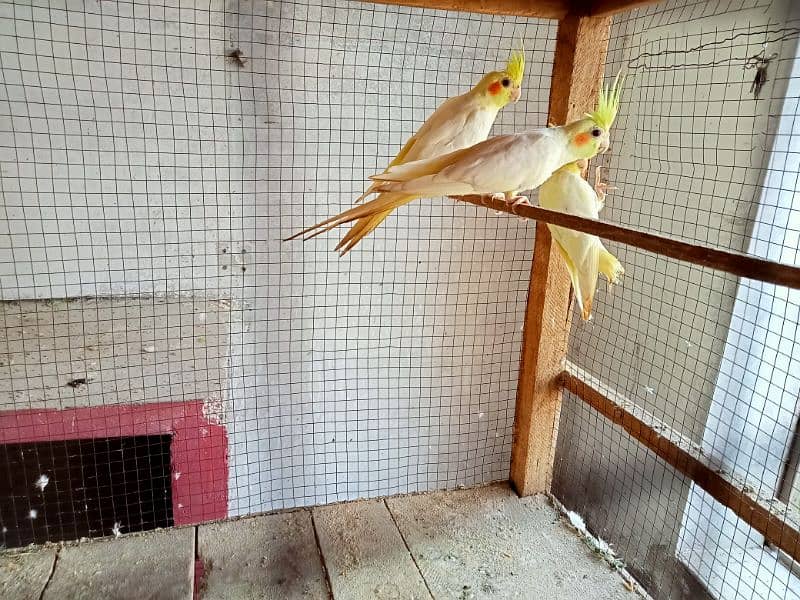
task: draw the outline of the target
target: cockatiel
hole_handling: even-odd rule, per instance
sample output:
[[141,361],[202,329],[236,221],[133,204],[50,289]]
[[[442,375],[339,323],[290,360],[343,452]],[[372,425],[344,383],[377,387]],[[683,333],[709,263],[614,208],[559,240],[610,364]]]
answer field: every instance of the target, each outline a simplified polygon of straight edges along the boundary
[[518,195],[517,191],[537,188],[563,165],[592,157],[609,147],[609,130],[616,116],[620,99],[621,81],[618,75],[610,88],[601,88],[597,108],[582,119],[564,126],[545,128],[517,134],[497,136],[467,148],[429,159],[394,165],[382,173],[371,177],[375,182],[368,192],[381,194],[368,204],[354,207],[314,227],[328,228],[396,208],[397,202],[406,203],[416,198],[439,196],[453,196],[475,194],[501,196],[510,204],[526,203],[529,199]]
[[[388,168],[405,163],[434,157],[467,147],[486,139],[500,110],[510,102],[515,102],[519,99],[524,71],[524,56],[522,52],[513,52],[504,71],[489,72],[469,91],[462,95],[448,99],[437,108],[403,147]],[[417,198],[413,195],[394,194],[388,197],[382,195],[362,206],[357,221],[336,247],[343,255],[350,250],[364,237],[380,225],[393,210]],[[333,217],[306,229],[287,239],[292,239],[311,232],[309,239],[341,224],[357,219],[341,219],[346,213]],[[356,202],[377,191],[374,183]]]
[[[617,283],[619,277],[625,273],[617,258],[607,251],[598,237],[558,226],[548,225],[557,246],[566,263],[583,320],[589,320],[599,272],[603,274],[611,283]],[[539,204],[544,208],[588,218],[597,219],[603,204],[604,193],[600,196],[582,176],[581,169],[585,167],[585,160],[564,165],[540,186]]]

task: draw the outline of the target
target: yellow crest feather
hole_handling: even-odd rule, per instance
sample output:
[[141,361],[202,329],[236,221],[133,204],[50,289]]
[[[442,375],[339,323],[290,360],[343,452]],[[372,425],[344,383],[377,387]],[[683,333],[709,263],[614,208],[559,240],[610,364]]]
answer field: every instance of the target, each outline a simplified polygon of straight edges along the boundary
[[599,95],[597,107],[593,112],[587,114],[586,116],[593,120],[598,126],[606,130],[610,129],[617,115],[622,88],[624,84],[624,77],[621,77],[621,72],[618,72],[613,81],[612,86],[602,86]]
[[505,70],[516,85],[521,85],[523,78],[525,65],[524,52],[524,45],[520,51],[513,51],[509,59]]

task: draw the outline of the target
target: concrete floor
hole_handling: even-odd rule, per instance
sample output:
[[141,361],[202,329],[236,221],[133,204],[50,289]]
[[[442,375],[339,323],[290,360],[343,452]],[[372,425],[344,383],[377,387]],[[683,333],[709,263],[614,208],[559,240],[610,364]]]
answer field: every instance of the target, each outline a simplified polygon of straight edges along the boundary
[[0,596],[6,600],[117,599],[318,599],[357,600],[369,598],[470,600],[484,598],[612,600],[637,598],[619,575],[589,550],[579,537],[566,525],[545,497],[518,498],[505,484],[478,488],[324,506],[191,527],[128,535],[120,538],[0,553]]

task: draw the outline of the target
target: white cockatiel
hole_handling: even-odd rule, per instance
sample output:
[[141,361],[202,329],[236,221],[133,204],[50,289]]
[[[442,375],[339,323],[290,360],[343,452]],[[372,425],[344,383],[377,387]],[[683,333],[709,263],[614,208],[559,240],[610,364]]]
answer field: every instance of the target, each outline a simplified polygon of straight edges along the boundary
[[[567,266],[583,320],[589,320],[599,272],[603,274],[611,283],[617,283],[619,277],[624,274],[624,270],[618,260],[607,251],[598,237],[558,226],[547,225]],[[585,160],[565,165],[553,174],[540,188],[539,203],[543,208],[587,218],[597,219],[604,203],[596,191],[582,176],[581,171],[585,166]]]

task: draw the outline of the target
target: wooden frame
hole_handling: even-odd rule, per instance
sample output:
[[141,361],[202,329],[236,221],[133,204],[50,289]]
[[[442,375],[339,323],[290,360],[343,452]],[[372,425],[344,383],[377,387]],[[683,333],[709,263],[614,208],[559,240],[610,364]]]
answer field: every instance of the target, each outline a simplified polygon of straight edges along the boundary
[[[589,406],[623,429],[633,438],[652,451],[665,462],[689,478],[794,560],[800,562],[800,516],[782,498],[763,498],[754,493],[755,488],[735,474],[724,472],[710,462],[691,441],[574,365],[564,363],[567,356],[564,352],[547,357],[550,365],[567,365],[554,376],[550,390],[555,387],[559,395],[563,388],[579,397]],[[538,220],[540,225],[547,223],[564,226],[684,261],[791,288],[800,289],[800,268],[731,251],[704,247],[608,223],[529,206],[520,206],[513,210],[504,202],[477,196],[463,196],[459,200]],[[552,465],[553,454],[549,444],[553,444],[557,435],[557,413],[560,408],[560,396],[553,396],[555,401],[535,408],[543,412],[524,416],[532,422],[527,436],[517,430],[521,423],[516,421],[512,458],[523,454],[529,462],[536,465],[536,469],[512,471],[512,481],[520,494],[535,493],[538,486],[549,485],[548,464]],[[518,416],[520,412],[520,401],[534,403],[538,401],[536,394],[530,395],[530,388],[527,394],[518,390]],[[537,421],[552,424],[553,429],[542,434],[542,426]],[[532,310],[530,298],[526,318]],[[514,475],[522,478],[514,482]]]
[[466,12],[557,19],[563,19],[569,15],[579,16],[609,16],[660,2],[664,0],[368,0],[374,3]]

